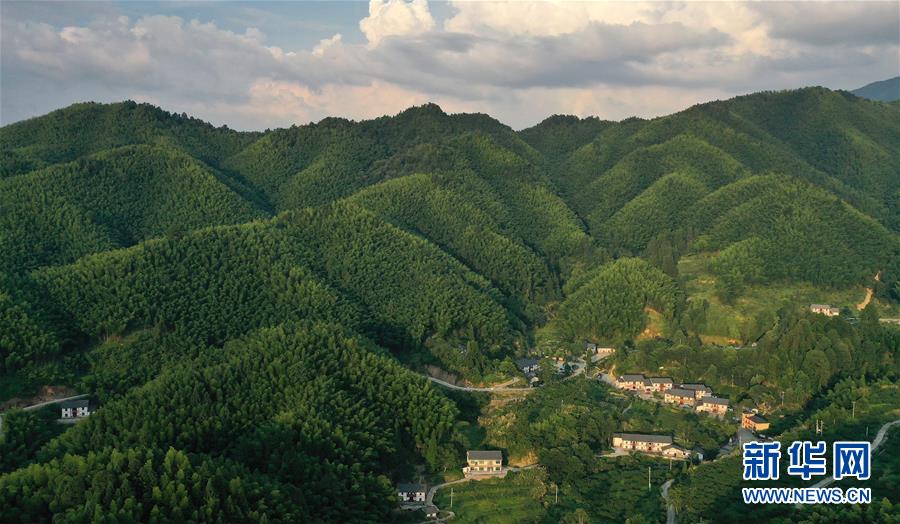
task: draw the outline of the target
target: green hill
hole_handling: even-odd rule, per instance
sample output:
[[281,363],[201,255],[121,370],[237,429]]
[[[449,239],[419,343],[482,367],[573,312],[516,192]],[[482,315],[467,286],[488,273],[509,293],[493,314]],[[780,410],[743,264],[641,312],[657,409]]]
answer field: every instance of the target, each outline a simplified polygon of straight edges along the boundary
[[900,100],[900,76],[889,79],[873,82],[850,92],[857,96],[874,100],[886,102],[891,102]]
[[[444,395],[418,375],[441,370],[475,384],[522,379],[510,360],[531,354],[560,355],[583,352],[585,340],[617,346],[615,366],[650,373],[662,369],[684,381],[706,380],[739,405],[781,412],[801,409],[838,380],[851,376],[896,378],[898,336],[877,318],[900,311],[900,155],[900,106],[819,88],[756,94],[702,104],[665,117],[612,122],[556,115],[520,133],[481,113],[452,115],[431,104],[361,123],[338,118],[259,133],[239,133],[140,103],[80,104],[0,129],[0,401],[34,396],[42,386],[64,385],[89,394],[98,411],[76,426],[55,425],[55,412],[13,412],[5,418],[0,451],[0,520],[270,521],[381,522],[398,519],[393,482],[421,478],[433,484],[449,478],[462,467],[465,448],[500,443],[479,424],[496,405],[465,393]],[[565,426],[520,420],[543,435],[566,435],[572,446],[535,454],[562,496],[575,487],[586,499],[610,492],[609,475],[593,468],[617,420],[598,410],[605,429],[599,433],[548,399]],[[600,505],[547,507],[548,518],[605,518]],[[821,318],[806,311],[810,303],[830,301],[843,309],[839,318]],[[636,478],[644,473],[643,462],[627,459],[621,470]]]
[[[136,145],[114,148],[67,163],[59,164],[0,181],[0,226],[3,232],[0,271],[14,271],[71,262],[83,255],[131,245],[150,238],[216,225],[241,223],[265,217],[266,213],[256,208],[224,184],[219,173],[177,149],[163,146]],[[62,235],[56,234],[60,229],[67,232]]]

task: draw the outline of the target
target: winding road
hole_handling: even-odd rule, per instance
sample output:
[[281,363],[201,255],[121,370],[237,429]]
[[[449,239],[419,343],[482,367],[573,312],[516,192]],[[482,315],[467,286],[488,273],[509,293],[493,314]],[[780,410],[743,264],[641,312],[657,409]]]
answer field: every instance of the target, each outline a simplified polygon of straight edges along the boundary
[[[29,411],[33,410],[38,409],[45,406],[67,401],[80,399],[90,396],[87,394],[82,394],[74,396],[46,401],[21,408],[25,411]],[[2,414],[0,414],[0,433],[2,433]]]
[[[886,438],[888,430],[894,426],[900,425],[900,419],[895,420],[885,424],[880,428],[875,438],[872,442],[872,452],[878,449],[882,444]],[[811,487],[818,488],[827,487],[835,481],[834,477],[830,477],[822,480]]]
[[[422,375],[432,382],[447,388],[461,391],[480,392],[510,392],[529,393],[534,391],[538,388],[530,387],[517,387],[513,388],[503,385],[492,387],[473,387],[456,385],[429,375]],[[584,373],[587,365],[582,361],[575,361],[574,371],[569,375],[561,380],[568,380]]]
[[676,524],[676,512],[673,505],[668,502],[668,493],[669,489],[674,481],[674,479],[670,479],[664,483],[661,487],[661,495],[663,499],[667,505],[667,511],[666,524]]

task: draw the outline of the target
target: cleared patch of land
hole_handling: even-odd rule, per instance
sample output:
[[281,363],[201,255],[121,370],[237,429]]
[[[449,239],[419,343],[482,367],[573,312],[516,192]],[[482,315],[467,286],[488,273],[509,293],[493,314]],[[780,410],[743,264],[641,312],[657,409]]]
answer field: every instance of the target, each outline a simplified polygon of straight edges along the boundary
[[548,493],[548,486],[545,480],[545,473],[540,469],[508,474],[506,478],[464,483],[453,487],[453,504],[450,508],[451,488],[439,490],[435,498],[435,504],[443,510],[452,510],[455,514],[454,523],[477,523],[481,522],[504,523],[524,523],[541,521],[545,513],[543,502]]

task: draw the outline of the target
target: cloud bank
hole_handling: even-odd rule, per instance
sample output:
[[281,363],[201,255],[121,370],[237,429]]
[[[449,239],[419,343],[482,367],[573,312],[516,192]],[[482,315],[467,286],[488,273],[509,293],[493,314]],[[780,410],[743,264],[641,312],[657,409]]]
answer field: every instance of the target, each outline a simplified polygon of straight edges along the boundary
[[367,15],[357,22],[362,39],[336,33],[310,48],[269,45],[264,27],[247,27],[242,31],[226,30],[214,21],[148,13],[138,17],[124,17],[108,4],[80,4],[68,18],[57,12],[50,16],[13,2],[3,2],[0,41],[0,117],[4,124],[83,100],[141,100],[241,129],[257,129],[303,123],[334,115],[357,119],[395,113],[413,104],[435,101],[449,111],[484,111],[517,128],[530,125],[553,113],[568,113],[614,119],[670,113],[701,101],[754,91],[816,85],[848,89],[899,73],[900,3],[687,3],[451,2],[448,14],[441,19],[424,0],[370,0]]

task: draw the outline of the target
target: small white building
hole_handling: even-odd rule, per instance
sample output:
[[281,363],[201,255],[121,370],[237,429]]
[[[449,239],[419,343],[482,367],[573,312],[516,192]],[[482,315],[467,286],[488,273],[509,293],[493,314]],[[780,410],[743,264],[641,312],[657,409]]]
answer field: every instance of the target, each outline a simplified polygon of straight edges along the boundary
[[89,416],[91,414],[90,409],[89,402],[87,399],[68,401],[61,405],[61,418],[66,419],[81,418]]
[[424,503],[426,500],[426,487],[424,484],[416,483],[399,483],[397,486],[398,497],[401,504],[418,503]]
[[813,313],[820,314],[831,317],[838,316],[840,313],[840,308],[832,306],[828,304],[811,304],[810,309]]

